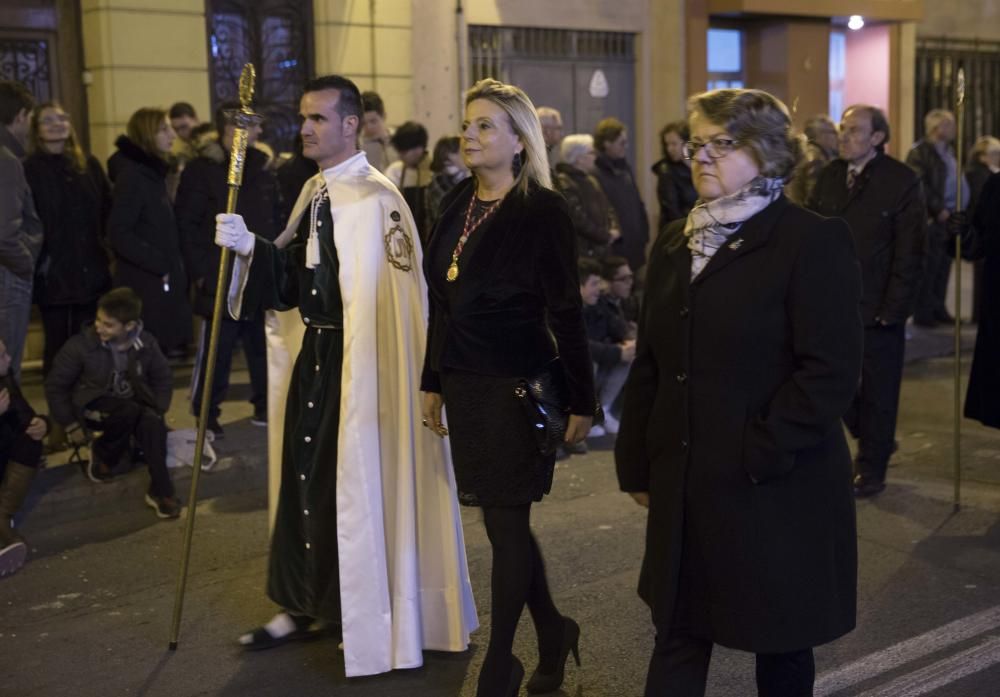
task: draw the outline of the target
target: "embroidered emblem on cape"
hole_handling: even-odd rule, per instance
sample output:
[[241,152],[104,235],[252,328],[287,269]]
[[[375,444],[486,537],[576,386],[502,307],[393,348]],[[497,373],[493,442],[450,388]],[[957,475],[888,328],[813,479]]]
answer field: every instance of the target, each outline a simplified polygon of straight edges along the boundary
[[734,241],[728,245],[731,250],[738,250],[742,246],[743,242],[743,238],[739,238]]
[[388,230],[384,237],[384,243],[387,259],[392,266],[407,273],[413,268],[414,254],[414,247],[411,238],[400,225],[395,225]]
[[402,219],[398,211],[392,211],[390,215],[391,218],[393,222],[398,222]]

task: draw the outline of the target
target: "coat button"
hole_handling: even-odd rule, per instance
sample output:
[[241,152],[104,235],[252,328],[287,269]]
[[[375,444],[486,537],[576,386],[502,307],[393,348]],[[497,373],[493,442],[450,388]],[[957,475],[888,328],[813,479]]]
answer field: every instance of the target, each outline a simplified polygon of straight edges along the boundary
[[307,550],[311,549],[311,544],[308,542],[305,543],[305,547]]
[[304,474],[300,474],[300,479],[301,481],[305,481],[306,479],[306,475]]
[[310,514],[308,509],[304,509],[303,512],[303,513],[305,516],[309,516],[309,514]]
[[314,402],[310,401],[307,404],[308,408],[312,409],[313,407],[314,409]]
[[676,375],[676,379],[679,384],[684,385],[687,381],[687,377],[686,373],[682,371],[682,372]]
[[305,435],[304,440],[306,443],[311,443],[311,436],[306,436]]
[[315,296],[316,295],[317,295],[318,290],[314,288],[314,289],[311,290],[311,295]]
[[681,318],[686,318],[688,317],[690,313],[689,308],[685,306],[686,307],[682,307],[679,313]]
[[682,440],[680,444],[681,448],[681,451],[685,453],[688,451],[689,445],[687,441],[686,440]]
[[309,324],[310,323],[310,319],[307,317],[303,317],[303,320],[305,324]]

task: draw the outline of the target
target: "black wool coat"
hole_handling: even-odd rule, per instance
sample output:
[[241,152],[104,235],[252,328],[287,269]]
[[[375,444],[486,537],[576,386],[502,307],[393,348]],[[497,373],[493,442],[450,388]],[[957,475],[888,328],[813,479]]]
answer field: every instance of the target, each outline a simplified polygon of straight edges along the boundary
[[[676,609],[690,619],[693,633],[728,647],[755,652],[786,652],[822,644],[849,632],[855,625],[857,556],[851,460],[840,421],[854,394],[860,373],[863,331],[859,314],[860,274],[847,227],[839,220],[823,219],[780,198],[748,221],[723,245],[694,282],[682,220],[671,224],[653,245],[634,361],[627,382],[615,456],[620,487],[627,492],[650,492],[646,548],[638,589],[658,624],[668,625]],[[676,602],[681,569],[691,589],[682,608]]]
[[925,204],[919,177],[910,167],[884,154],[877,154],[864,168],[850,191],[847,187],[848,163],[842,159],[833,160],[820,171],[807,207],[823,216],[843,218],[849,226],[862,269],[863,293],[861,309],[865,326],[873,326],[880,320],[888,324],[904,323],[912,311],[919,285],[922,279],[927,236]]
[[[112,205],[108,223],[108,234],[116,262],[113,280],[115,287],[128,286],[142,298],[145,328],[154,335],[165,352],[190,343],[192,339],[192,312],[188,297],[188,284],[184,261],[184,248],[166,186],[167,163],[145,152],[126,137],[122,135],[116,142],[118,149],[116,156],[120,170],[115,182]],[[162,278],[169,275],[167,283]]]
[[657,178],[657,195],[660,208],[659,230],[663,229],[672,221],[686,217],[697,201],[698,196],[693,184],[691,168],[682,162],[676,163],[664,158],[652,166],[651,170]]
[[649,223],[645,206],[642,200],[631,167],[625,159],[615,160],[601,153],[596,160],[597,171],[595,176],[608,200],[615,212],[620,226],[621,236],[611,246],[611,252],[625,257],[633,271],[637,271],[646,263],[645,252],[649,237]]
[[[215,216],[226,211],[228,195],[227,183],[229,156],[216,141],[202,149],[201,154],[186,165],[181,175],[174,206],[178,226],[182,239],[186,240],[186,266],[193,288],[193,310],[204,317],[211,317],[213,309],[221,250],[215,243]],[[236,211],[244,218],[247,228],[256,235],[273,242],[279,231],[279,219],[281,215],[280,198],[277,180],[272,172],[266,168],[267,156],[255,148],[248,148]]]
[[964,410],[965,416],[979,421],[988,426],[1000,429],[1000,174],[993,174],[987,181],[981,193],[974,214],[974,225],[981,241],[985,254],[983,262],[982,297],[976,343]]
[[106,244],[105,225],[111,206],[110,185],[98,161],[88,156],[84,172],[76,169],[69,158],[63,155],[35,152],[24,161],[25,175],[31,188],[38,214],[42,221],[44,233],[42,250],[36,265],[33,294],[35,302],[42,307],[91,303],[110,288],[109,254]]
[[462,282],[453,288],[435,266],[435,259],[451,250],[442,250],[441,228],[456,223],[460,225],[475,186],[474,176],[458,184],[442,201],[442,213],[423,257],[430,301],[429,325],[421,390],[440,393],[440,370],[444,368],[502,377],[533,377],[557,356],[561,359],[570,396],[571,414],[593,416],[595,403],[592,365],[583,318],[576,265],[575,232],[561,194],[535,186],[525,195],[512,190],[482,228],[474,233],[480,237],[462,253],[461,266]]

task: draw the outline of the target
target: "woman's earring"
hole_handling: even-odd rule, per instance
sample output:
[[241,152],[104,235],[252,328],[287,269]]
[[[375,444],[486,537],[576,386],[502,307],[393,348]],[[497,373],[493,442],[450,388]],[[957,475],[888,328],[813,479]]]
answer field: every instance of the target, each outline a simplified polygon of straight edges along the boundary
[[514,179],[518,178],[522,169],[523,164],[522,161],[522,152],[518,152],[514,154],[512,165],[512,170]]

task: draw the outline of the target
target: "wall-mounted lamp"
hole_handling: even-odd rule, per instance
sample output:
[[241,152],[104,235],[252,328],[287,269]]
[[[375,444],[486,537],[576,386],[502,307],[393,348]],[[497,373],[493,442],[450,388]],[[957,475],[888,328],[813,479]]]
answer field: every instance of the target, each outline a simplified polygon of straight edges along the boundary
[[859,30],[864,27],[864,20],[862,16],[858,15],[852,15],[849,19],[847,25],[849,29],[855,31]]

